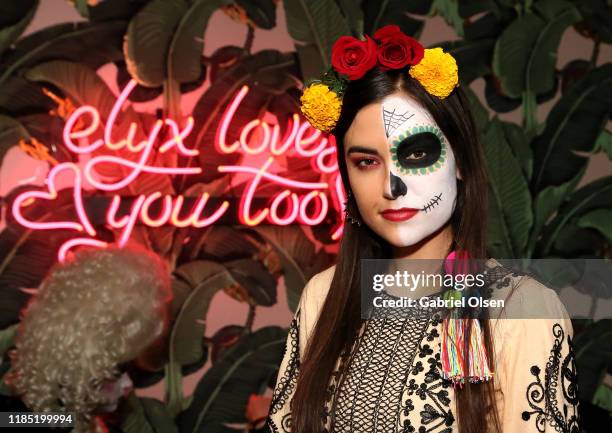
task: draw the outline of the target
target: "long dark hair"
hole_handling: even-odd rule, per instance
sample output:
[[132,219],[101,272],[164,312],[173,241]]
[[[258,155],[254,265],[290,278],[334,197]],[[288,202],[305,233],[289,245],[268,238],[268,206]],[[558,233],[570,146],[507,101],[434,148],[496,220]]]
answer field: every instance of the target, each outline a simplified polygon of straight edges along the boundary
[[[344,137],[358,111],[365,106],[380,101],[390,94],[401,91],[413,97],[427,109],[450,142],[462,177],[458,184],[457,202],[450,222],[454,236],[452,248],[468,251],[472,257],[481,259],[488,258],[486,248],[487,181],[485,163],[467,96],[459,85],[444,101],[430,94],[402,69],[383,71],[375,66],[360,79],[349,82],[344,96],[340,117],[333,132],[336,139],[339,168],[345,191],[349,192],[350,186],[344,152]],[[297,433],[317,433],[321,430],[322,410],[326,400],[327,384],[333,369],[342,351],[349,346],[361,324],[360,291],[361,259],[393,259],[390,245],[366,225],[355,226],[345,221],[338,259],[329,291],[312,334],[307,345],[292,403],[292,432]],[[475,384],[467,383],[461,388],[457,388],[457,418],[460,433],[482,433],[500,429],[492,381]],[[486,317],[480,317],[490,362],[494,363],[491,334]],[[352,215],[360,215],[354,197],[346,204]],[[489,412],[493,426],[488,426],[482,419],[483,410]]]

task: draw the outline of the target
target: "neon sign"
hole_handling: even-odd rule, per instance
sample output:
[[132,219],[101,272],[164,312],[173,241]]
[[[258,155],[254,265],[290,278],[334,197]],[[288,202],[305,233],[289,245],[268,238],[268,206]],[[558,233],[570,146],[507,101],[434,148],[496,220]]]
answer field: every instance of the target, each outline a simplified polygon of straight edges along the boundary
[[[71,162],[58,163],[49,172],[46,182],[48,191],[26,191],[18,195],[13,203],[12,212],[19,224],[34,230],[65,229],[79,232],[85,236],[69,240],[60,247],[58,257],[62,262],[70,249],[78,245],[105,247],[106,243],[95,238],[97,233],[85,209],[83,198],[83,180],[98,189],[107,192],[119,191],[129,185],[142,173],[162,175],[193,175],[201,173],[201,167],[162,166],[149,162],[164,126],[171,132],[171,137],[157,146],[160,153],[173,151],[180,155],[192,157],[199,154],[199,150],[187,148],[184,141],[194,128],[194,118],[189,116],[183,129],[172,119],[157,120],[144,140],[135,143],[138,125],[131,121],[124,138],[118,139],[114,135],[115,123],[136,82],[132,79],[121,92],[113,106],[104,125],[97,109],[88,105],[77,108],[67,120],[63,132],[63,140],[66,147],[76,155],[88,155],[89,158],[82,168]],[[332,239],[338,240],[342,233],[344,193],[335,158],[335,149],[322,134],[294,113],[285,139],[279,142],[280,127],[258,119],[248,122],[240,132],[238,141],[227,143],[227,135],[233,117],[249,90],[245,84],[237,93],[226,109],[216,132],[215,145],[217,152],[228,154],[239,152],[249,155],[269,155],[261,167],[252,167],[241,165],[219,165],[216,170],[223,173],[236,173],[251,176],[240,202],[238,212],[239,221],[244,225],[255,226],[265,222],[278,225],[294,224],[318,225],[324,220],[331,206],[339,213],[338,225],[331,234]],[[184,206],[185,196],[172,196],[155,191],[147,195],[141,194],[135,198],[127,215],[118,216],[122,195],[114,194],[105,215],[107,225],[119,231],[118,245],[125,246],[137,222],[153,228],[165,225],[202,228],[213,224],[227,212],[230,203],[225,199],[216,209],[207,209],[210,196],[207,192],[200,195],[185,217]],[[39,222],[28,220],[21,211],[36,200],[53,200],[57,198],[56,178],[65,172],[73,176],[72,195],[77,216],[75,221]],[[300,157],[309,158],[317,171],[329,175],[330,182],[304,182],[283,177],[270,171],[274,158],[294,150]],[[252,209],[258,186],[265,181],[285,187],[261,209]],[[127,173],[121,178],[110,181],[96,178],[96,168],[103,164],[121,168]],[[159,200],[162,208],[155,216],[151,215],[151,208]],[[285,215],[280,215],[280,207],[285,204]],[[260,131],[259,140],[254,139],[256,130]],[[113,155],[106,154],[100,150],[115,151]],[[103,129],[102,138],[93,139]]]

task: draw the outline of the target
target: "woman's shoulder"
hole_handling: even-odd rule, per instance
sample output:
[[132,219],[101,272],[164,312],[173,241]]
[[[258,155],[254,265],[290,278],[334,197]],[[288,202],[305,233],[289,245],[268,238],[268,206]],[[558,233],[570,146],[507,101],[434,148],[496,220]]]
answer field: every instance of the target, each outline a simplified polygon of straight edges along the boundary
[[506,343],[496,348],[501,352],[515,350],[518,345],[524,350],[536,350],[538,346],[550,347],[559,335],[573,336],[573,329],[570,317],[566,308],[556,291],[549,287],[533,275],[512,270],[507,276],[493,284],[491,299],[501,300],[504,302],[496,308],[492,308],[489,315],[495,339],[500,339]]
[[337,265],[333,264],[332,265],[321,271],[316,274],[312,277],[317,279],[321,282],[330,282],[333,277],[335,272],[336,266]]
[[323,305],[331,284],[335,270],[335,265],[333,265],[313,275],[306,283],[302,291],[300,301],[300,310],[305,314],[312,316],[316,316]]
[[331,284],[335,271],[336,265],[334,264],[323,270],[319,272],[314,274],[307,282],[304,288],[304,294],[310,297],[319,298],[325,298]]
[[[300,340],[305,342],[309,340],[311,334],[324,303],[335,271],[335,264],[311,276],[303,288],[298,308],[295,314],[299,314]],[[302,355],[305,346],[301,346]]]
[[518,270],[513,266],[503,264],[494,259],[489,259],[486,271],[490,276],[488,282],[489,298],[504,302],[499,303],[500,307],[497,312],[504,318],[529,319],[565,319],[568,315],[564,306],[556,291],[549,287],[532,274]]

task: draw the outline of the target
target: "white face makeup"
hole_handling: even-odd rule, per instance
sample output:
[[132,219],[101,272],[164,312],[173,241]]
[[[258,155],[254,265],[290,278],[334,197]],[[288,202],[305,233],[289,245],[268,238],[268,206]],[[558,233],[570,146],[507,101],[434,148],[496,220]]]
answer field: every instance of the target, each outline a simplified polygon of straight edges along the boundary
[[[448,223],[455,207],[457,192],[457,173],[453,151],[448,141],[427,110],[412,99],[400,93],[396,93],[387,97],[380,104],[372,104],[360,110],[347,134],[349,143],[346,147],[350,183],[362,217],[371,229],[392,244],[398,247],[414,245]],[[375,161],[375,164],[361,164],[366,160]],[[352,151],[353,144],[358,145]],[[405,209],[401,212],[390,212],[400,210]]]

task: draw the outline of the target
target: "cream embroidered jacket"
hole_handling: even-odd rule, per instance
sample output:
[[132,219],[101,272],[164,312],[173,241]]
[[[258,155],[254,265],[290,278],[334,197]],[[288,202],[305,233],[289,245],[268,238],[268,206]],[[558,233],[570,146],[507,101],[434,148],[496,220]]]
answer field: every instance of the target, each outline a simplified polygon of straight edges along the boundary
[[[364,321],[352,346],[337,359],[335,373],[328,384],[328,398],[322,411],[321,430],[327,432],[348,432],[355,433],[390,432],[450,433],[458,431],[455,391],[451,383],[442,378],[440,356],[440,316],[432,310],[420,309],[411,315],[393,317],[394,312],[384,318]],[[572,325],[566,310],[555,292],[529,276],[517,273],[490,258],[486,264],[492,287],[491,299],[505,299],[505,310],[490,320],[494,345],[494,383],[503,433],[578,432],[578,402],[576,373],[572,343]],[[272,432],[291,432],[291,402],[299,373],[301,360],[330,286],[335,265],[311,277],[305,287],[291,324],[266,424]]]

